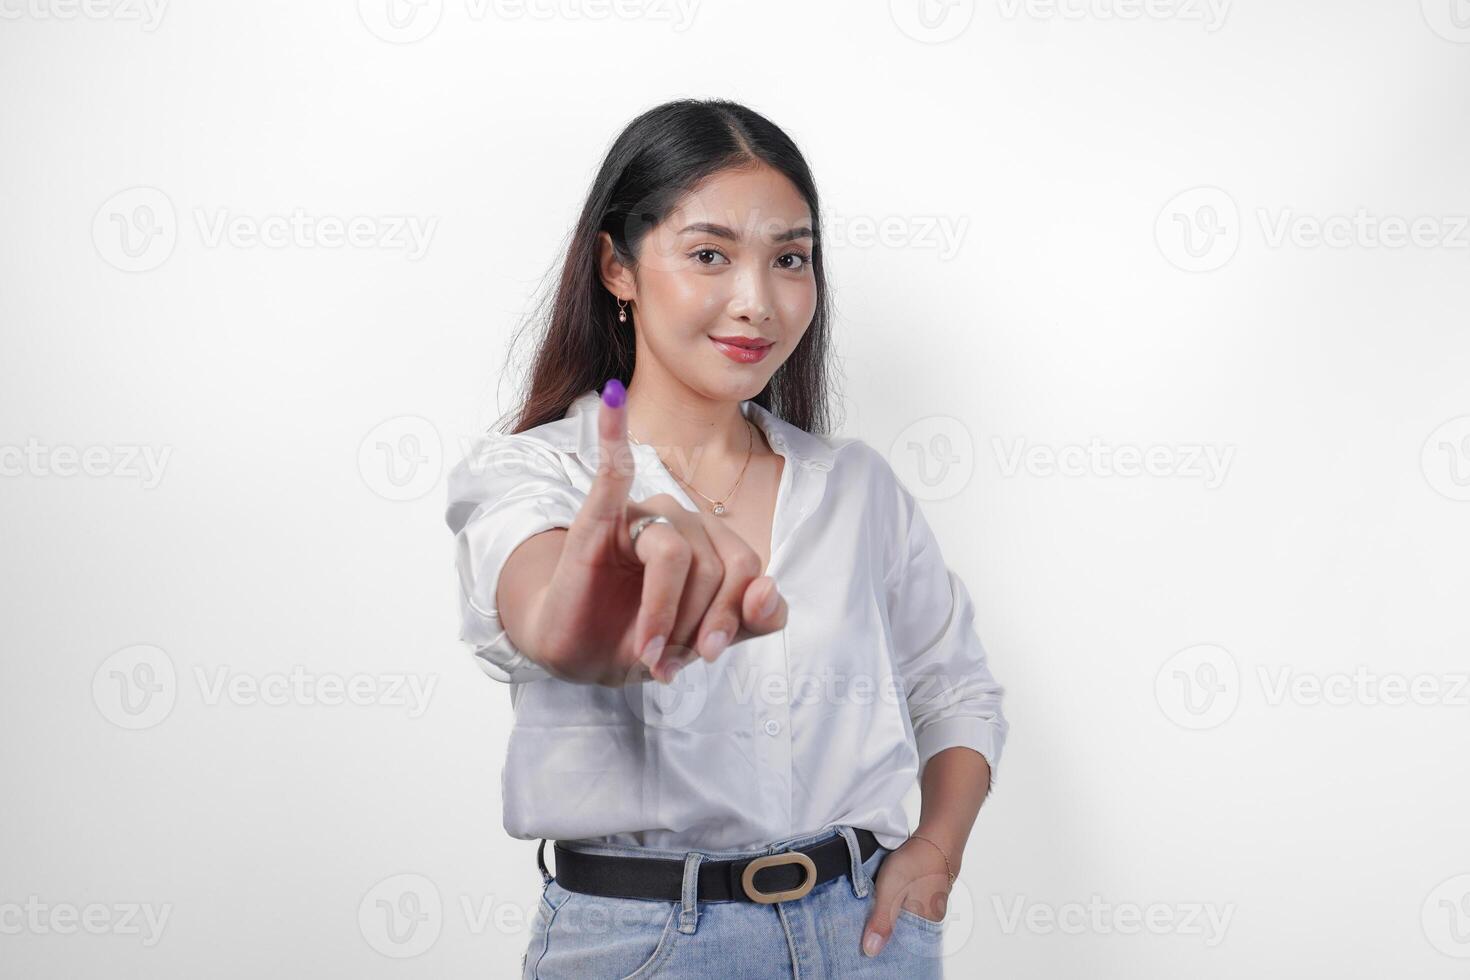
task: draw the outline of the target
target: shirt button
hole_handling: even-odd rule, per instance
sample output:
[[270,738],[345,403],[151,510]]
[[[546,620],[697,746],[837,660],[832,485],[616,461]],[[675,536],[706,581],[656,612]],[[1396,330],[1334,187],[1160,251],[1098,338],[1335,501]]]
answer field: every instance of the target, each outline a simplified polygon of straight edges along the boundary
[[766,734],[773,736],[777,735],[781,730],[781,723],[772,719],[766,721],[763,727]]

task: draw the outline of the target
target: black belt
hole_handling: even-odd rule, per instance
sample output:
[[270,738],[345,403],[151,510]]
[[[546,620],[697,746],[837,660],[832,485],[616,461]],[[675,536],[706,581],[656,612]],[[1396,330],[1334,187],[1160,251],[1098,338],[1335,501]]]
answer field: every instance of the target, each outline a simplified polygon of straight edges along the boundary
[[[851,856],[845,838],[840,834],[809,846],[751,858],[701,861],[698,871],[698,900],[702,902],[749,901],[765,904],[802,898],[816,885],[850,872]],[[559,843],[555,845],[556,881],[566,890],[601,896],[666,901],[681,901],[685,865],[684,860],[596,854],[567,849]],[[880,845],[869,830],[854,830],[864,862]],[[541,841],[536,858],[543,872],[545,839]]]

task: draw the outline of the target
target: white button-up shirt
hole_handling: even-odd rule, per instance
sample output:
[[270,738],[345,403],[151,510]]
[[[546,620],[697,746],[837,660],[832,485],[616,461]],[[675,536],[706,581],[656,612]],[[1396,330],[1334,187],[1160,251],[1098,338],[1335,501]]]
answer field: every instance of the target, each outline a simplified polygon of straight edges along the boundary
[[[947,566],[919,507],[881,454],[859,439],[809,434],[749,400],[740,407],[785,460],[776,499],[769,566],[790,611],[784,630],[734,643],[713,664],[695,658],[667,686],[651,681],[619,689],[556,679],[511,644],[494,607],[499,573],[512,550],[534,533],[571,524],[596,475],[598,391],[579,395],[562,418],[517,434],[483,433],[449,476],[447,521],[455,536],[462,616],[460,634],[489,676],[508,683],[515,715],[502,780],[505,828],[510,835],[687,850],[751,849],[839,824],[868,828],[886,848],[899,845],[910,830],[902,803],[930,756],[952,746],[967,746],[987,757],[994,778],[1008,727],[998,685],[973,625],[973,605],[965,585]],[[650,446],[632,444],[636,465],[630,500],[668,493],[690,511],[698,510]]]

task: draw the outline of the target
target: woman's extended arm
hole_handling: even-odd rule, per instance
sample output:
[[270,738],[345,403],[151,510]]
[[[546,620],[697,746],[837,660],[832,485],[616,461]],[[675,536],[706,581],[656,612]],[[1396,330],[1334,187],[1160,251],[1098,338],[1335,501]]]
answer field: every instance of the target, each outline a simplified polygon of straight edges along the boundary
[[555,528],[535,534],[515,548],[507,559],[497,584],[496,604],[499,611],[502,626],[511,642],[533,660],[537,659],[534,627],[537,612],[550,584],[568,534],[566,528]]
[[[550,677],[619,687],[655,676],[666,682],[695,651],[713,661],[734,641],[784,628],[787,610],[772,577],[761,574],[760,559],[747,544],[712,518],[688,511],[668,493],[631,501],[635,464],[626,429],[626,405],[614,380],[599,405],[597,471],[585,492],[573,485],[559,450],[529,435],[487,433],[450,476],[447,522],[456,535],[462,605],[462,639],[476,644],[477,653],[512,682]],[[656,517],[663,521],[633,541],[631,522]]]

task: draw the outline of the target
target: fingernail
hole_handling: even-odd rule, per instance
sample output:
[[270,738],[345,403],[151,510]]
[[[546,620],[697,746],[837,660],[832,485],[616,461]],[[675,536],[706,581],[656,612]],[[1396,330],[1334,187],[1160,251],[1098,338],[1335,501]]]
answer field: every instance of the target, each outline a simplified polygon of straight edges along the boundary
[[863,942],[863,948],[864,954],[870,957],[876,956],[881,950],[884,944],[883,938],[878,932],[869,931],[865,936]]
[[616,378],[612,378],[607,381],[602,392],[602,400],[609,408],[617,408],[623,405],[626,395],[626,391],[621,381]]
[[773,579],[769,587],[769,594],[762,604],[760,611],[760,616],[765,617],[771,615],[777,607],[779,596],[779,592]]
[[651,668],[655,665],[666,642],[666,637],[662,635],[656,635],[648,641],[640,655],[641,661]]
[[708,661],[712,661],[728,646],[728,634],[722,630],[717,630],[707,635],[702,645],[701,656]]

